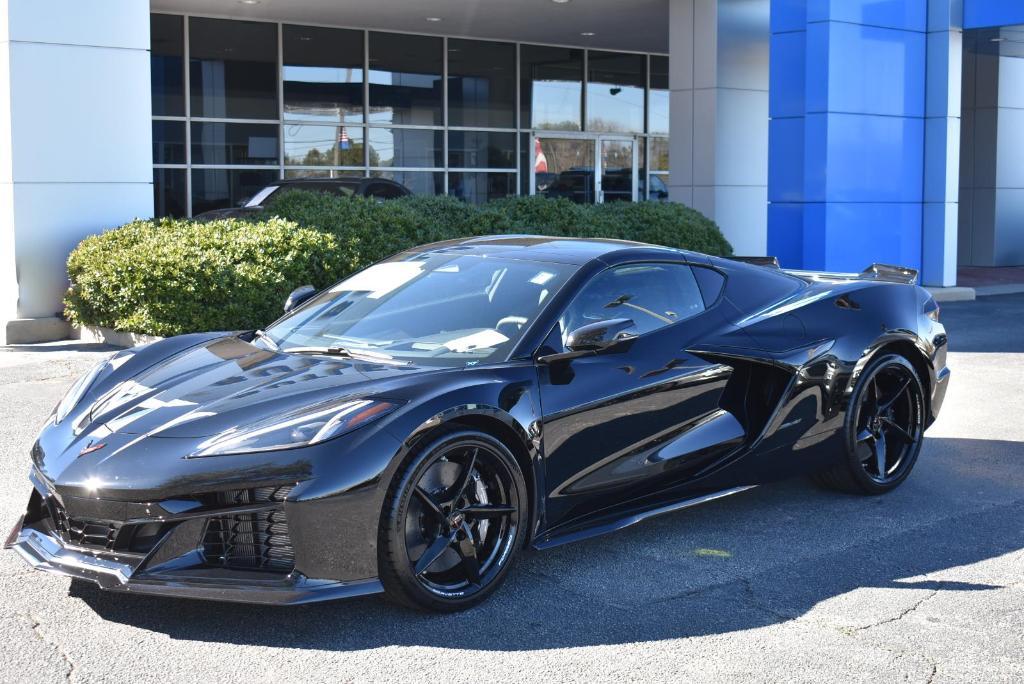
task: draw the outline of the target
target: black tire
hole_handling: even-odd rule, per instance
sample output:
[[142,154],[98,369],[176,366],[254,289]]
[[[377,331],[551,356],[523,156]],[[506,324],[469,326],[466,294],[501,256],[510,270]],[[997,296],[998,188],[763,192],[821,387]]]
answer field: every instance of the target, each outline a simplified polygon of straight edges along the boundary
[[925,397],[921,381],[912,364],[900,355],[886,354],[871,361],[863,371],[851,396],[844,429],[844,456],[838,465],[811,477],[818,485],[829,489],[865,495],[877,495],[890,492],[904,482],[912,470],[922,447],[925,417]]
[[411,454],[390,485],[381,518],[378,543],[379,575],[389,599],[417,609],[445,612],[461,611],[477,604],[499,588],[524,541],[529,518],[527,488],[523,474],[512,452],[491,434],[469,429],[446,430],[424,440]]

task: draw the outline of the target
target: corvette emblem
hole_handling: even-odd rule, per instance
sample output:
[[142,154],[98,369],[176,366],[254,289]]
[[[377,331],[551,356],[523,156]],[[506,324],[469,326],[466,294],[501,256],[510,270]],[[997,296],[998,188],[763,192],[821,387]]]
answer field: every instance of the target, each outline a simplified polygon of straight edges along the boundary
[[79,456],[80,457],[99,450],[103,449],[107,444],[101,442],[97,443],[90,442],[89,444],[80,451]]

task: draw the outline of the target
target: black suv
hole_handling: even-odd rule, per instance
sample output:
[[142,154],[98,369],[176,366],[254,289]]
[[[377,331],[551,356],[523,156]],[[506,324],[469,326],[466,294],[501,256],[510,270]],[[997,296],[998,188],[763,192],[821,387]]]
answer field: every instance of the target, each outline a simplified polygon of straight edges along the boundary
[[374,198],[382,201],[410,195],[411,191],[401,184],[389,179],[366,177],[362,178],[351,177],[347,178],[304,178],[280,180],[268,185],[237,207],[210,210],[197,214],[194,218],[198,220],[211,220],[225,218],[241,218],[263,210],[273,196],[288,190],[301,190],[350,197],[356,196]]

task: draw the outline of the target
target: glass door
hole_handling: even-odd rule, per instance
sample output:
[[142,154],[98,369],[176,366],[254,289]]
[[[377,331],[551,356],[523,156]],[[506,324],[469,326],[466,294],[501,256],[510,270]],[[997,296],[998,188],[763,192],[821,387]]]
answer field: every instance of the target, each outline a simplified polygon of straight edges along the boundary
[[562,197],[579,204],[594,204],[597,200],[594,166],[595,162],[595,142],[593,138],[571,137],[557,134],[553,135],[535,134],[533,138],[531,177],[531,194],[541,195],[554,198]]
[[533,146],[531,152],[530,183],[531,193],[555,198],[562,197],[581,204],[621,201],[636,202],[638,197],[638,146],[635,138],[620,136],[604,136],[536,133],[532,136]]
[[596,178],[597,182],[596,194],[598,202],[628,201],[637,202],[638,174],[638,164],[637,143],[634,138],[625,138],[600,136],[597,141],[599,165]]

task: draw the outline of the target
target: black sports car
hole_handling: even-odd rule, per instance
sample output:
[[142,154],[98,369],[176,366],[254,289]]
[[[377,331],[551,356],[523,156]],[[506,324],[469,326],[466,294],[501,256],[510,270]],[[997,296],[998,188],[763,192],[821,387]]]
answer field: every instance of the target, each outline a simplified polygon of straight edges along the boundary
[[32,497],[7,543],[38,569],[93,580],[106,589],[236,601],[297,603],[379,592],[412,606],[451,611],[472,605],[497,588],[523,545],[545,548],[622,528],[650,516],[697,504],[777,479],[809,473],[825,486],[866,494],[887,493],[907,479],[947,389],[946,336],[935,300],[915,284],[913,270],[877,265],[858,275],[783,271],[768,259],[750,263],[630,242],[507,236],[442,242],[395,255],[318,294],[305,287],[288,299],[285,316],[261,332],[189,334],[116,353],[73,384],[32,447]]

